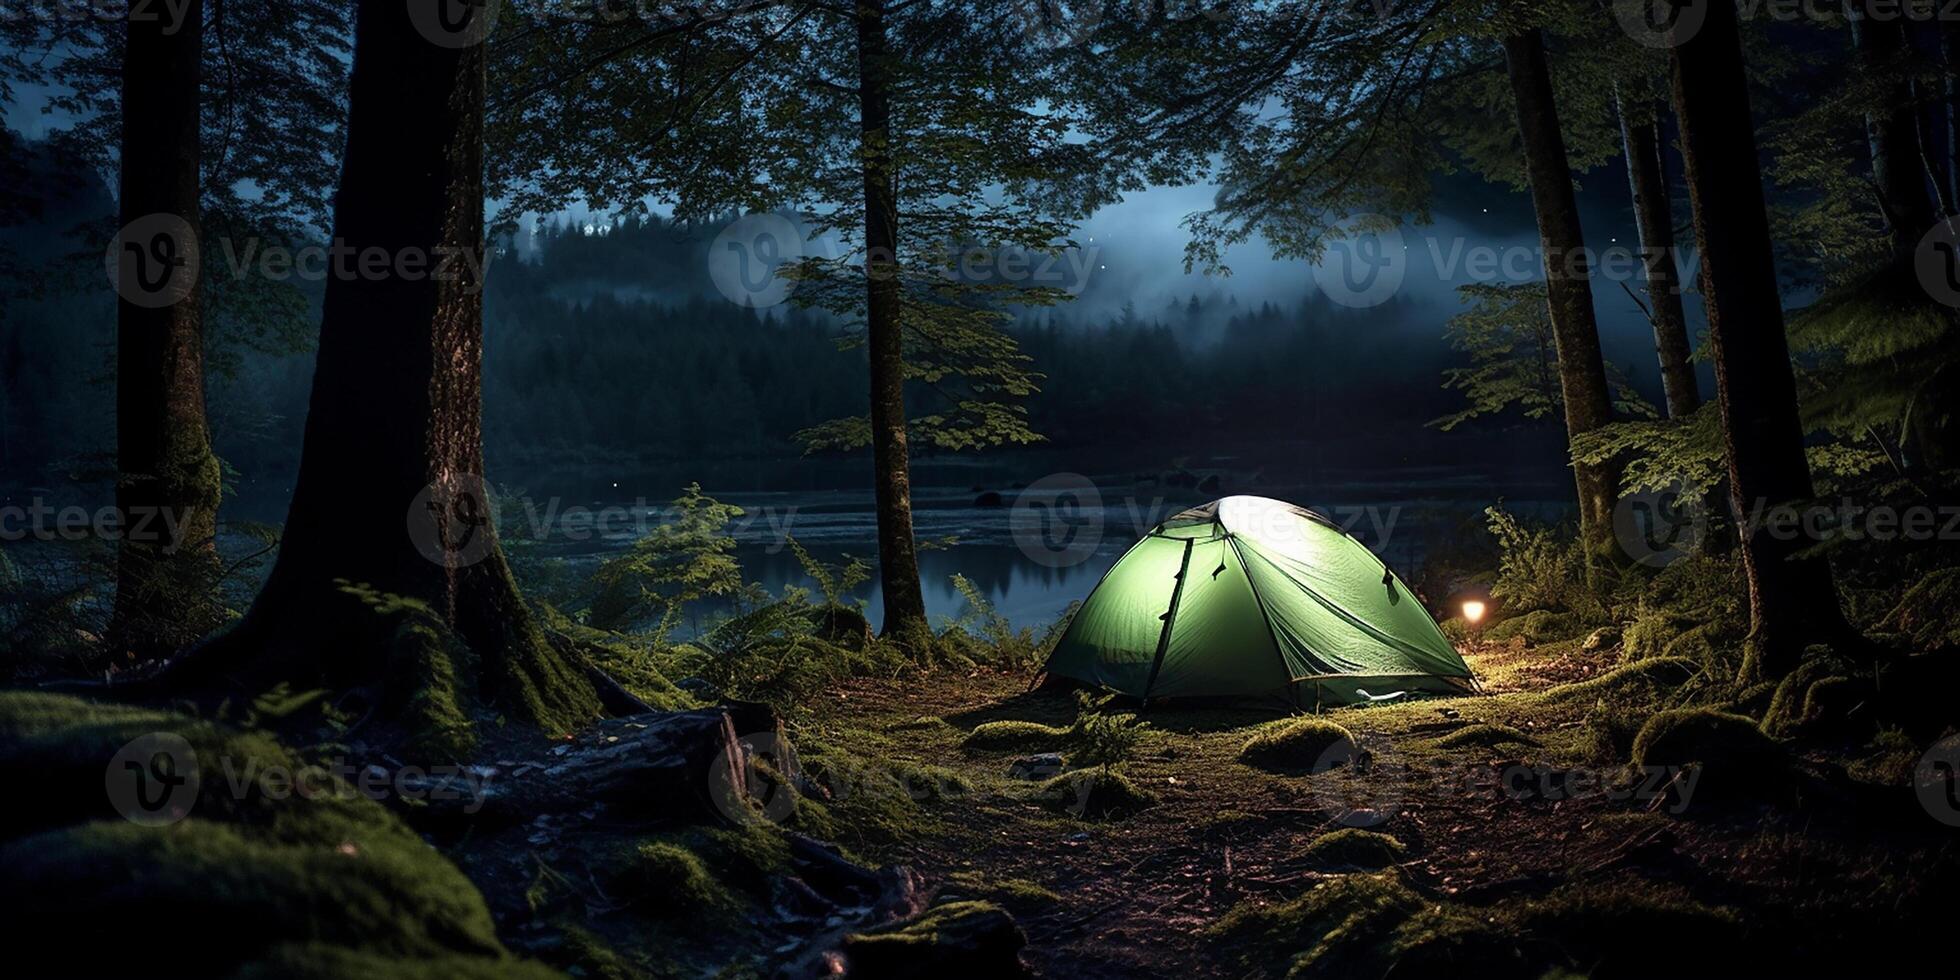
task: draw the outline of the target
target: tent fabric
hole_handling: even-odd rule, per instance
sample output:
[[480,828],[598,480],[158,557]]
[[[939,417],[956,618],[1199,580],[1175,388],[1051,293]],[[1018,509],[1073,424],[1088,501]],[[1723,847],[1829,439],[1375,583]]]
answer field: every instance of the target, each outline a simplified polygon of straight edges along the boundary
[[1374,554],[1321,515],[1286,502],[1236,495],[1183,511],[1154,528],[1116,562],[1085,600],[1049,659],[1046,670],[1052,674],[1142,698],[1194,696],[1280,696],[1297,703],[1352,704],[1413,692],[1458,693],[1475,689],[1471,672],[1426,609]]

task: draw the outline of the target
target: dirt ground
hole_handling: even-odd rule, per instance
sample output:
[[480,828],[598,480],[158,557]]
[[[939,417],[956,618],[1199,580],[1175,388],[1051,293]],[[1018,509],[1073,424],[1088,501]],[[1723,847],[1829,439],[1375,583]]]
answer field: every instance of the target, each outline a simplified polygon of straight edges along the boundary
[[1745,910],[1750,921],[1839,932],[1844,908],[1901,901],[1915,890],[1911,869],[1950,862],[1951,841],[1903,795],[1833,778],[1828,762],[1800,800],[1782,799],[1676,815],[1677,799],[1608,765],[1588,761],[1585,717],[1641,674],[1616,668],[1617,650],[1540,652],[1513,645],[1472,650],[1468,657],[1487,694],[1328,712],[1369,752],[1369,764],[1312,775],[1265,772],[1237,760],[1249,732],[1280,717],[1277,713],[1153,704],[1141,714],[1153,732],[1122,771],[1158,802],[1123,820],[1087,820],[1054,811],[1007,771],[1017,753],[969,752],[960,743],[976,724],[1008,719],[1067,725],[1077,708],[1069,692],[1028,691],[1028,678],[985,671],[845,684],[828,693],[795,737],[927,773],[946,785],[909,791],[919,806],[884,821],[854,814],[892,814],[851,795],[890,792],[872,780],[842,779],[834,809],[843,843],[864,860],[910,864],[947,893],[992,898],[1015,913],[1030,940],[1024,961],[1045,977],[1231,976],[1249,971],[1223,965],[1207,930],[1241,902],[1253,907],[1287,900],[1340,873],[1304,856],[1311,841],[1344,826],[1363,825],[1393,836],[1408,848],[1400,872],[1424,897],[1470,908],[1586,883],[1645,890],[1687,887],[1699,902]]

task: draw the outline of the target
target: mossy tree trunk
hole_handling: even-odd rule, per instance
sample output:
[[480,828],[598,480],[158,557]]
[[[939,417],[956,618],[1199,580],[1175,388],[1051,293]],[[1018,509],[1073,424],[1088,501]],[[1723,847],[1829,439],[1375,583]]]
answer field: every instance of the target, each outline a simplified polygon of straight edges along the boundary
[[[1567,430],[1574,438],[1612,421],[1611,399],[1601,351],[1590,280],[1591,273],[1565,145],[1555,105],[1550,74],[1540,32],[1534,29],[1504,39],[1506,63],[1516,107],[1527,173],[1546,266],[1549,305]],[[1612,522],[1620,477],[1615,466],[1574,465],[1581,537],[1589,555],[1600,558],[1614,553]]]
[[118,284],[116,410],[118,480],[115,497],[125,525],[118,545],[117,584],[109,637],[114,651],[145,659],[168,656],[218,624],[215,597],[215,520],[220,497],[220,467],[210,445],[205,411],[202,325],[197,281],[200,217],[200,105],[201,0],[188,0],[179,18],[132,15],[127,24],[123,67],[119,193]]
[[1683,286],[1676,262],[1672,204],[1663,157],[1662,117],[1658,107],[1646,101],[1631,106],[1615,92],[1645,275],[1654,335],[1668,418],[1680,419],[1694,412],[1701,404],[1684,309]]
[[1875,18],[1867,15],[1862,3],[1848,3],[1846,9],[1859,70],[1876,77],[1897,76],[1897,80],[1886,85],[1885,105],[1866,112],[1865,123],[1874,190],[1895,252],[1908,253],[1936,219],[1926,184],[1927,172],[1919,154],[1918,128],[1910,84],[1902,77],[1900,61],[1907,56],[1906,22],[1900,17]]
[[905,370],[902,329],[902,289],[898,261],[898,212],[894,159],[890,137],[890,57],[884,0],[857,0],[855,12],[859,77],[858,88],[865,209],[866,324],[870,379],[870,413],[884,634],[906,644],[919,642],[928,629],[911,510],[908,442],[904,393]]
[[1730,5],[1715,2],[1700,30],[1672,50],[1672,85],[1699,250],[1733,505],[1743,525],[1738,529],[1748,582],[1751,620],[1747,674],[1778,678],[1794,669],[1807,645],[1842,640],[1848,636],[1830,568],[1824,558],[1799,556],[1811,543],[1802,536],[1774,532],[1764,516],[1809,504],[1813,493],[1777,281],[1735,12]]
[[557,733],[598,715],[598,700],[586,673],[553,650],[524,605],[488,520],[481,433],[483,202],[482,191],[483,47],[434,45],[418,33],[406,5],[394,0],[363,0],[358,7],[346,153],[334,214],[333,239],[347,259],[335,264],[329,279],[300,469],[276,565],[244,623],[194,657],[183,676],[373,689],[382,712],[433,747],[456,748],[467,742],[470,708],[480,706]]

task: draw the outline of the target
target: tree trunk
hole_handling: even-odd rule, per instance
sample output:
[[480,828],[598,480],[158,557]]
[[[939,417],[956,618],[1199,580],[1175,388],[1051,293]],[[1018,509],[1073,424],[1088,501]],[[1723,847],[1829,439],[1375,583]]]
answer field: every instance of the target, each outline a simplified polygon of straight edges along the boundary
[[489,522],[481,438],[483,202],[482,185],[483,46],[431,44],[411,21],[413,4],[364,0],[358,6],[346,152],[333,215],[334,247],[300,467],[277,563],[244,624],[197,654],[179,680],[221,673],[236,686],[288,681],[296,687],[371,688],[382,717],[400,720],[402,738],[431,749],[459,751],[468,744],[469,724],[491,710],[560,733],[599,714],[597,695],[583,672],[550,647],[522,601]]
[[1937,23],[1939,52],[1943,71],[1942,89],[1943,99],[1942,113],[1945,127],[1945,164],[1943,177],[1947,188],[1947,201],[1950,208],[1960,209],[1960,20],[1943,18]]
[[[1612,407],[1597,330],[1585,243],[1541,36],[1535,29],[1504,39],[1506,62],[1515,99],[1527,173],[1545,258],[1550,316],[1554,334],[1568,435],[1577,436],[1611,422]],[[1591,556],[1605,556],[1613,552],[1612,518],[1617,498],[1618,474],[1613,466],[1575,465],[1581,538]]]
[[880,572],[884,610],[883,635],[909,644],[923,641],[927,623],[913,528],[904,393],[905,370],[902,331],[902,296],[898,260],[898,212],[893,159],[888,135],[890,83],[884,0],[859,0],[856,9],[862,161],[864,185],[867,295],[866,322],[870,378],[870,421],[874,460]]
[[1746,675],[1778,678],[1793,670],[1807,644],[1844,639],[1848,635],[1827,561],[1797,554],[1810,544],[1799,535],[1772,531],[1767,518],[1778,510],[1804,507],[1813,494],[1779,294],[1734,8],[1714,2],[1700,31],[1673,49],[1672,84],[1699,249],[1733,504],[1743,523],[1739,530],[1749,588],[1751,627]]
[[1677,420],[1690,414],[1701,404],[1683,301],[1683,286],[1674,255],[1675,246],[1672,205],[1665,171],[1660,111],[1645,101],[1633,116],[1621,100],[1619,114],[1649,299],[1651,318],[1668,416]]
[[215,596],[215,517],[220,498],[220,466],[210,447],[204,400],[202,333],[198,284],[201,0],[188,0],[179,20],[161,14],[129,17],[123,70],[119,221],[125,228],[117,240],[117,506],[124,520],[110,633],[114,651],[145,659],[167,655],[187,646],[219,624]]
[[[1865,118],[1873,181],[1895,254],[1910,252],[1936,219],[1925,183],[1925,169],[1919,157],[1914,102],[1909,84],[1902,78],[1887,86],[1889,110],[1870,110]],[[1906,48],[1905,22],[1900,17],[1874,21],[1866,16],[1861,3],[1846,4],[1859,69],[1871,75],[1895,75]]]

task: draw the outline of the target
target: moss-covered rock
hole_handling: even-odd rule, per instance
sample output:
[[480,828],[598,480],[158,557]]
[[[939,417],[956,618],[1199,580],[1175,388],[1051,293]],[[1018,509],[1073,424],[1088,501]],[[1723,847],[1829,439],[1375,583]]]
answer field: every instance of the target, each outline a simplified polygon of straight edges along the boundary
[[1358,828],[1343,828],[1322,835],[1314,839],[1305,850],[1303,856],[1316,865],[1327,868],[1355,868],[1367,870],[1379,870],[1401,862],[1407,855],[1407,848],[1402,842],[1387,834]]
[[[322,769],[310,768],[270,739],[164,713],[37,694],[0,694],[0,772],[37,791],[18,795],[0,827],[0,915],[16,938],[9,965],[28,975],[129,975],[153,971],[164,961],[173,973],[291,975],[296,962],[362,964],[350,973],[388,975],[442,962],[456,976],[525,971],[498,943],[487,907],[469,879],[390,814]],[[118,752],[134,741],[161,733],[182,742],[151,742],[131,760],[154,778],[185,779],[169,812],[125,820],[103,790]],[[275,774],[299,775],[305,793],[289,792]],[[309,976],[337,972],[308,966]]]
[[1026,976],[1026,970],[1019,960],[1019,952],[1026,944],[1026,937],[1009,914],[997,906],[983,901],[960,901],[937,906],[908,919],[846,938],[843,947],[851,976],[868,980],[974,980]]
[[1581,638],[1591,631],[1591,625],[1575,613],[1537,609],[1499,622],[1486,629],[1484,635],[1487,640],[1498,642],[1520,640],[1529,645],[1539,645],[1551,642]]
[[1548,703],[1579,701],[1590,702],[1603,698],[1629,703],[1652,700],[1659,694],[1679,687],[1701,673],[1703,668],[1699,662],[1684,658],[1662,657],[1624,664],[1596,677],[1547,689],[1542,696]]
[[1035,797],[1049,809],[1088,819],[1119,819],[1156,805],[1156,798],[1120,773],[1101,769],[1084,769],[1062,774],[1039,784]]
[[996,752],[1032,752],[1057,751],[1064,747],[1069,735],[1068,728],[1020,720],[1005,720],[984,723],[975,727],[962,742],[962,747],[973,751]]
[[[1632,747],[1632,762],[1646,768],[1668,770],[1695,767],[1699,774],[1692,790],[1693,796],[1721,800],[1779,794],[1790,786],[1786,752],[1750,718],[1703,708],[1684,708],[1659,712],[1643,726]],[[1685,783],[1680,790],[1683,803],[1689,800]]]
[[712,873],[699,856],[681,844],[669,841],[657,841],[640,844],[618,862],[608,882],[608,894],[639,911],[666,917],[684,916],[710,918],[725,916],[737,906],[737,901],[729,888]]
[[1240,763],[1275,771],[1316,773],[1352,763],[1359,757],[1360,749],[1349,731],[1336,723],[1319,718],[1303,718],[1276,724],[1256,733],[1243,744],[1238,756]]

